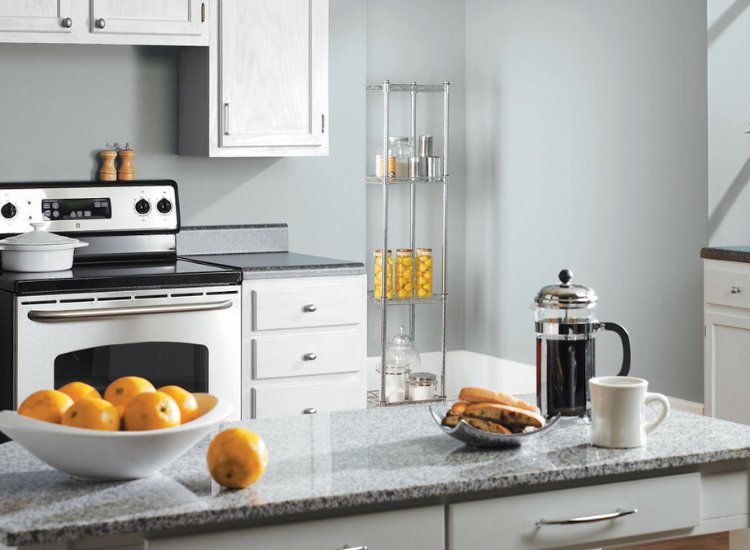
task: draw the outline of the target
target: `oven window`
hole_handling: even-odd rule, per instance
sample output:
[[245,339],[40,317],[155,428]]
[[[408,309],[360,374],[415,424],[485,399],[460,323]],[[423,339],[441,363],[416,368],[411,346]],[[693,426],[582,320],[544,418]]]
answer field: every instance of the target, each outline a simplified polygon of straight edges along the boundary
[[138,376],[148,379],[156,388],[167,385],[178,385],[191,392],[208,392],[208,349],[203,345],[169,342],[146,342],[96,347],[80,350],[60,355],[55,359],[54,370],[54,387],[56,388],[73,381],[83,381],[93,386],[103,394],[109,383],[123,376]]

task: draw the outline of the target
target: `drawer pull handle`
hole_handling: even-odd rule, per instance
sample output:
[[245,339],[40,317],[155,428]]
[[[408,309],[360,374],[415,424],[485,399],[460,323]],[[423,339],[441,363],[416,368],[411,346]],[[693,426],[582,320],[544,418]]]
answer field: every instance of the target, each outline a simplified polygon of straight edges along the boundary
[[311,352],[310,353],[306,353],[303,358],[307,361],[313,361],[317,359],[317,355],[315,353]]
[[350,547],[347,545],[340,549],[341,550],[368,550],[368,547],[366,546]]
[[67,17],[63,19],[62,19],[61,23],[62,27],[67,28],[71,28],[73,24],[72,18],[68,17]]
[[318,414],[316,408],[312,407],[309,407],[303,410],[303,414],[308,415]]
[[732,286],[730,289],[731,294],[738,294],[742,292],[742,288],[739,286]]
[[542,519],[536,522],[536,526],[549,525],[563,525],[572,524],[591,523],[610,520],[637,513],[637,509],[627,510],[622,510],[618,509],[617,511],[611,513],[579,517],[562,520],[548,520]]
[[303,311],[306,312],[314,312],[317,310],[317,306],[314,304],[308,304],[303,307]]

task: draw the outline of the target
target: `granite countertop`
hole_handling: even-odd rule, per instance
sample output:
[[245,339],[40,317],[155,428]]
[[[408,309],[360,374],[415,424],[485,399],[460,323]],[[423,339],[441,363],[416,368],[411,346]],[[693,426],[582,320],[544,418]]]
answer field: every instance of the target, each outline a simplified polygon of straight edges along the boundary
[[274,521],[292,521],[317,516],[362,512],[371,509],[441,503],[470,498],[494,497],[514,488],[543,491],[546,484],[636,473],[659,475],[679,467],[697,468],[702,464],[750,458],[750,427],[674,411],[651,436],[646,447],[632,450],[603,449],[590,446],[587,426],[580,419],[564,419],[554,428],[513,450],[472,450],[441,432],[423,404],[316,415],[237,422],[261,433],[269,448],[270,466],[260,481],[244,491],[219,490],[211,481],[204,462],[209,436],[163,472],[146,479],[124,482],[93,483],[76,480],[41,463],[13,442],[0,445],[0,543],[12,546],[127,533],[177,533],[186,528],[222,529],[222,523],[239,522],[248,526]]
[[735,246],[733,247],[706,247],[701,249],[700,258],[709,259],[739,262],[750,263],[750,246]]
[[336,275],[359,275],[365,272],[364,264],[360,262],[346,261],[290,252],[260,252],[258,253],[248,253],[192,255],[182,257],[190,260],[217,265],[227,266],[242,269],[244,279],[307,276]]

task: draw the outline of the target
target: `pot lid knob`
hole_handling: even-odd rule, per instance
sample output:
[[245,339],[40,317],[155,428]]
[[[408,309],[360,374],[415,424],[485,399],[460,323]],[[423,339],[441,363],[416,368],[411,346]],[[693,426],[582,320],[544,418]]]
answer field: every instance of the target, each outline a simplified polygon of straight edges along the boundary
[[567,287],[571,285],[569,285],[570,280],[572,280],[573,276],[573,274],[571,270],[567,269],[562,269],[564,270],[561,270],[558,276],[563,286]]

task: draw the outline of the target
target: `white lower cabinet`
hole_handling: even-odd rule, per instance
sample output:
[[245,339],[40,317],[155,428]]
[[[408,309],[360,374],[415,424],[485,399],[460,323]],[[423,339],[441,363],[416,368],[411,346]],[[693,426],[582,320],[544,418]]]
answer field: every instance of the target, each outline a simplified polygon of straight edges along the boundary
[[262,280],[247,280],[243,282],[243,411],[242,418],[265,418],[364,408],[366,404],[366,275],[285,278]]
[[704,395],[706,415],[750,425],[750,411],[746,405],[747,389],[750,385],[750,294],[750,263],[704,260]]
[[[239,548],[266,550],[365,550],[444,550],[444,508],[439,506],[363,515],[293,524],[171,538],[148,540],[148,550],[189,550],[193,549],[232,550]],[[453,548],[469,548],[461,546]]]
[[[452,549],[494,550],[498,548],[533,549],[591,546],[615,541],[619,539],[660,532],[666,532],[698,526],[701,521],[701,484],[699,472],[681,475],[622,482],[448,505],[448,547]],[[612,519],[608,516],[635,510],[635,512]],[[592,521],[582,523],[581,517]],[[569,523],[563,522],[576,519],[580,521]]]

